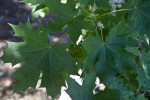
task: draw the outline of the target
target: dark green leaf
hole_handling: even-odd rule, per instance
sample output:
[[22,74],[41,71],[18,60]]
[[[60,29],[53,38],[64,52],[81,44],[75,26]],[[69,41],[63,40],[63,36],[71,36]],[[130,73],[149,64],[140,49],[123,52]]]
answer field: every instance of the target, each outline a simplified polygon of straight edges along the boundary
[[79,37],[82,33],[81,30],[84,29],[91,31],[93,31],[95,28],[92,22],[86,21],[84,20],[85,16],[77,16],[73,19],[71,20],[73,21],[69,22],[69,27],[68,34],[69,34],[72,41],[75,42],[77,41]]
[[81,87],[78,83],[74,82],[76,81],[70,78],[68,80],[68,89],[66,91],[70,96],[72,99],[73,100],[91,100],[93,96],[93,90],[95,86],[96,74],[94,73],[89,74],[91,75],[86,75],[83,82],[83,84]]
[[23,91],[30,87],[35,88],[36,85],[38,80],[41,73],[43,74],[42,79],[41,87],[46,87],[47,93],[53,97],[54,97],[60,93],[61,86],[65,85],[65,75],[68,74],[72,73],[74,71],[74,67],[73,67],[75,63],[73,59],[67,54],[66,49],[69,47],[70,43],[64,43],[56,44],[52,46],[49,45],[49,39],[47,34],[41,32],[37,32],[30,24],[29,21],[26,26],[21,24],[17,26],[12,26],[14,30],[16,33],[16,35],[21,37],[25,40],[24,41],[23,43],[9,43],[9,48],[4,51],[4,55],[2,58],[3,61],[7,62],[11,61],[14,64],[22,62],[26,62],[25,63],[14,75],[16,78],[16,80],[14,84],[14,92]]
[[143,86],[144,86],[145,91],[146,90],[150,90],[150,84],[149,86],[150,82],[150,62],[149,55],[150,57],[150,52],[145,53],[143,52],[141,56],[140,54],[140,61],[141,67],[138,68],[138,75],[137,79],[138,79],[140,85]]
[[95,3],[97,7],[101,8],[105,10],[111,9],[109,2],[109,0],[79,0],[80,3],[86,6],[89,5],[93,6],[94,4]]
[[119,90],[115,89],[110,89],[106,88],[104,91],[99,93],[94,96],[92,100],[120,100],[120,96],[121,94]]
[[87,57],[85,60],[85,65],[84,65],[86,70],[90,70],[93,69],[94,64],[96,66],[96,70],[99,75],[100,78],[102,83],[106,84],[107,85],[111,85],[114,80],[116,72],[117,73],[123,72],[126,70],[130,71],[132,70],[136,70],[136,66],[135,59],[134,61],[135,56],[124,49],[127,47],[133,46],[136,42],[130,38],[126,37],[125,34],[119,35],[118,36],[118,31],[120,27],[116,26],[109,32],[109,36],[107,37],[106,38],[106,42],[103,42],[103,41],[99,35],[95,36],[97,37],[91,36],[85,39],[86,40],[82,43],[85,48],[86,48],[87,52]]
[[126,9],[129,9],[129,22],[132,22],[132,26],[134,30],[134,31],[138,32],[143,36],[148,35],[146,36],[150,36],[150,24],[149,26],[150,22],[150,12],[149,14],[150,10],[150,0],[129,0],[128,3],[129,1],[128,5],[130,6],[126,6]]

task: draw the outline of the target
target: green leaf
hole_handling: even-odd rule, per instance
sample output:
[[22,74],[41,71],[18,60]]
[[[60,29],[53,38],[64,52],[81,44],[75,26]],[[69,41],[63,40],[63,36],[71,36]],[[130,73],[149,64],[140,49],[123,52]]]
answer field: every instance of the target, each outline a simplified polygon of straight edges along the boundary
[[[126,84],[124,84],[122,78],[118,80],[111,86],[114,86],[110,88],[115,88],[119,90],[121,94],[120,95],[121,99],[120,97],[120,100],[133,100],[130,98],[134,98],[134,93],[130,90],[127,88],[127,84],[129,87],[128,83]],[[118,77],[117,76],[117,78],[118,78]],[[135,79],[134,78],[134,80],[135,80]],[[134,84],[133,83],[133,85],[134,85]]]
[[45,32],[50,33],[54,33],[60,31],[62,31],[62,29],[66,24],[70,26],[69,27],[68,33],[72,41],[75,43],[78,39],[81,34],[81,30],[84,29],[90,30],[90,31],[95,29],[94,24],[91,22],[86,21],[83,19],[87,16],[79,16],[81,15],[75,16],[76,13],[77,15],[78,9],[75,9],[75,5],[76,5],[74,0],[70,0],[65,4],[61,3],[60,0],[50,1],[52,0],[45,0],[46,4],[48,7],[50,12],[55,14],[60,17],[60,18],[53,20],[53,23],[46,26],[45,31]]
[[76,4],[75,1],[76,0],[68,0],[66,4],[61,3],[61,0],[44,0],[45,2],[45,3],[49,9],[50,12],[54,14],[55,14],[60,17],[59,20],[59,24],[63,24],[62,23],[64,24],[68,22],[73,19],[73,18],[77,12],[79,10],[75,9]]
[[[85,48],[87,51],[87,56],[85,60],[85,70],[90,70],[94,68],[94,66],[96,66],[96,70],[99,75],[99,77],[101,80],[101,82],[109,86],[113,82],[115,78],[115,74],[118,73],[127,71],[136,70],[135,56],[124,49],[127,47],[134,46],[134,45],[136,42],[136,41],[130,38],[126,37],[126,34],[118,35],[117,30],[119,30],[118,26],[116,26],[109,32],[109,36],[107,37],[105,43],[98,34],[96,37],[92,36],[89,36],[88,39],[87,37],[83,43],[82,43]],[[117,31],[114,31],[115,30]]]
[[109,2],[109,0],[95,0],[95,4],[100,8],[104,9],[105,10],[110,10],[111,8]]
[[111,28],[112,28],[117,25],[121,20],[122,22],[122,20],[124,16],[124,14],[118,13],[116,13],[116,16],[113,16],[112,14],[113,12],[109,10],[105,11],[101,9],[97,9],[94,13],[100,15],[96,17],[97,22],[101,22],[104,26],[106,29],[106,27]]
[[26,62],[25,63],[14,75],[16,77],[16,81],[14,83],[14,92],[23,91],[30,87],[35,88],[36,85],[40,75],[42,72],[42,80],[41,87],[46,87],[47,93],[53,97],[54,97],[60,93],[60,91],[61,87],[65,85],[65,74],[69,74],[74,72],[74,67],[75,61],[67,54],[66,49],[69,47],[70,43],[64,43],[56,44],[52,46],[48,45],[50,44],[48,36],[49,35],[41,32],[37,32],[31,25],[28,21],[27,25],[23,25],[21,24],[16,26],[12,25],[13,28],[17,36],[21,37],[24,39],[24,43],[9,43],[9,48],[4,51],[4,55],[2,58],[3,61],[7,62],[11,61],[14,64],[22,62]]
[[120,95],[121,95],[120,91],[116,89],[111,89],[107,88],[102,92],[100,92],[94,96],[92,100],[120,100]]
[[132,22],[132,24],[131,24],[134,30],[134,31],[138,32],[143,36],[148,35],[146,36],[150,36],[150,24],[149,26],[150,22],[150,12],[149,14],[150,10],[150,1],[148,0],[129,0],[129,4],[128,2],[129,8],[127,9],[130,9],[129,14],[129,22]]
[[54,19],[52,20],[52,24],[48,24],[44,30],[42,31],[49,33],[53,33],[60,32],[62,31],[64,26],[68,24],[74,17],[78,12],[78,9],[75,8],[76,5],[75,0],[68,0],[66,4],[61,3],[61,0],[44,0],[46,5],[47,5],[47,6],[49,10],[49,12],[50,12],[58,16],[60,18]]
[[79,0],[80,3],[86,6],[89,5],[94,6],[92,5],[96,4],[96,6],[105,10],[107,10],[111,9],[109,2],[109,0]]
[[33,5],[39,5],[44,4],[44,1],[42,0],[23,0],[23,2],[27,3],[31,3]]
[[86,53],[84,48],[81,44],[77,45],[72,44],[72,45],[68,48],[71,53],[71,55],[72,57],[77,59],[81,59],[85,57]]
[[93,90],[95,86],[96,75],[94,72],[88,75],[85,75],[84,82],[83,80],[83,85],[81,86],[77,83],[76,82],[74,79],[69,78],[68,81],[68,89],[66,91],[70,96],[72,99],[73,100],[91,100],[93,96]]
[[137,96],[136,99],[137,100],[147,100],[144,96],[144,94],[141,94]]
[[[16,80],[13,84],[14,88],[14,92],[24,91],[30,87],[35,88],[39,79],[43,80],[40,87],[46,87],[47,92],[53,98],[59,94],[62,86],[65,86],[65,80],[67,80],[69,88],[66,90],[67,92],[73,100],[145,100],[144,95],[139,95],[140,91],[150,91],[150,70],[149,66],[150,58],[149,46],[150,28],[150,0],[125,0],[120,10],[120,6],[113,12],[109,3],[110,0],[67,0],[67,3],[61,3],[61,0],[23,0],[23,2],[28,3],[34,8],[34,11],[43,9],[45,13],[52,13],[57,16],[52,19],[52,24],[49,24],[44,28],[41,23],[37,32],[28,21],[27,25],[20,24],[16,26],[12,24],[12,26],[17,36],[22,37],[25,41],[17,43],[8,42],[9,48],[4,51],[4,55],[0,58],[5,62],[11,62],[13,66],[18,63],[24,62],[24,65],[18,70],[14,74]],[[58,42],[51,45],[50,44],[48,36],[49,33],[56,33],[64,31],[68,27],[68,34],[73,42],[74,43],[70,46],[71,43],[60,43]],[[102,91],[95,95],[93,94],[93,90],[95,86],[94,82],[96,77],[99,77],[101,82],[105,84],[106,88],[102,93]],[[83,72],[81,76],[84,80],[83,81],[83,85],[81,86],[72,79],[66,77],[71,74],[75,76],[80,68]],[[74,45],[77,41],[83,30],[84,30],[83,38],[79,45]],[[101,29],[100,25],[105,26]],[[111,15],[115,12],[115,16]],[[115,4],[119,6],[121,4]],[[61,36],[60,40],[64,36]],[[13,40],[14,38],[8,39]]]
[[82,34],[81,30],[84,29],[91,31],[92,31],[96,28],[95,27],[92,22],[88,21],[86,21],[84,20],[85,16],[77,16],[73,19],[71,20],[73,21],[69,22],[69,28],[68,33],[70,37],[73,42],[76,42],[81,34]]
[[141,54],[139,50],[138,51],[138,47],[129,47],[125,48],[127,51],[132,53],[137,56],[139,56]]
[[149,86],[150,82],[150,60],[149,55],[150,57],[150,52],[144,53],[143,51],[141,56],[140,54],[140,61],[141,67],[138,68],[138,78],[137,76],[138,81],[141,86],[145,86],[144,87],[145,90],[149,90],[150,88],[150,84]]
[[137,93],[138,92],[139,84],[137,78],[137,73],[131,72],[127,72],[127,73],[122,76],[124,76],[123,80],[123,84],[125,84],[126,85],[128,90],[132,91],[133,93]]

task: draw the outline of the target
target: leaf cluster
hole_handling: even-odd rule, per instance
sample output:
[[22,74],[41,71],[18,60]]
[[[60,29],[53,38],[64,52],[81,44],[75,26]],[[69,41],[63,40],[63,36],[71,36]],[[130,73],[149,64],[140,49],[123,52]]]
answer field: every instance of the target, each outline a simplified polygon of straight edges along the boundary
[[[14,92],[24,91],[30,87],[35,88],[39,79],[43,80],[40,87],[45,87],[48,94],[54,98],[59,94],[62,86],[66,86],[65,80],[66,82],[67,80],[68,88],[66,91],[73,100],[145,100],[144,95],[138,95],[142,91],[150,91],[150,48],[149,44],[150,32],[150,0],[128,0],[124,3],[123,3],[121,8],[118,8],[114,11],[111,10],[112,8],[109,3],[109,0],[69,0],[65,3],[62,3],[61,0],[25,0],[23,1],[32,5],[36,5],[37,9],[36,10],[47,8],[49,13],[50,12],[60,17],[52,20],[52,24],[49,24],[45,27],[39,24],[39,29],[35,30],[30,23],[30,21],[25,25],[21,24],[12,26],[17,36],[24,38],[24,42],[14,43],[16,42],[8,42],[9,48],[4,51],[4,55],[0,58],[5,62],[10,62],[14,65],[21,62],[25,62],[25,64],[18,70],[14,73],[16,80],[13,84],[14,88]],[[62,32],[67,26],[68,30],[65,34],[68,34],[72,42],[70,43],[60,43],[58,41],[51,45],[49,41],[48,34],[51,33]],[[93,95],[93,89],[96,87],[95,82],[97,76],[101,80],[99,81],[107,87],[103,91]],[[82,86],[78,84],[75,80],[69,77],[71,75],[78,75],[78,71],[80,69],[83,71],[81,76],[83,80]],[[83,37],[79,44],[76,44],[80,35],[84,36]],[[59,40],[63,37],[64,33],[63,35]],[[112,14],[115,13],[115,16]]]

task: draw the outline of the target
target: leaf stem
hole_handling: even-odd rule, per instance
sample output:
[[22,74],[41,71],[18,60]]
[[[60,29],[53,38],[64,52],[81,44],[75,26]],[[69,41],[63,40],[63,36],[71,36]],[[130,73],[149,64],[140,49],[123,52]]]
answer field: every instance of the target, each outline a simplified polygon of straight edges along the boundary
[[63,33],[63,34],[56,42],[51,45],[51,47],[55,45],[56,43],[60,41],[61,38],[62,40],[63,36],[68,32]]
[[87,11],[82,7],[81,8],[82,10],[86,12],[89,16],[89,18],[90,16],[93,21],[93,18],[89,12]]
[[83,10],[90,16],[90,13],[87,11],[82,7],[80,8]]
[[113,11],[100,15],[97,19],[106,15],[108,15],[114,12],[118,12],[125,11],[129,11],[137,8],[132,8],[130,9],[122,9]]
[[103,33],[102,28],[100,25],[101,37],[104,42],[103,36]]

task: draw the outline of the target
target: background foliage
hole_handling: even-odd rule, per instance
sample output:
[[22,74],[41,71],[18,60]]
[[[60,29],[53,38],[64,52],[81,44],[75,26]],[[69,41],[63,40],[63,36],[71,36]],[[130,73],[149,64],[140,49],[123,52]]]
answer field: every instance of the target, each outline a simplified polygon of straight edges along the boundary
[[[118,3],[110,6],[111,0],[79,0],[77,1],[73,0],[69,0],[65,3],[62,3],[61,0],[29,0],[23,0],[27,3],[31,3],[31,6],[36,6],[36,10],[46,9],[45,13],[50,12],[55,14],[59,17],[57,19],[53,19],[52,24],[48,24],[45,27],[41,24],[40,24],[37,32],[31,25],[29,20],[27,24],[12,25],[16,35],[23,38],[25,42],[17,43],[8,42],[9,48],[4,51],[4,55],[0,58],[5,62],[10,62],[14,65],[21,62],[26,62],[14,75],[16,77],[16,81],[14,83],[14,92],[23,91],[30,87],[35,88],[38,80],[42,79],[41,87],[46,87],[47,93],[54,98],[59,94],[62,86],[66,86],[65,81],[67,81],[68,87],[66,91],[70,96],[74,100],[131,100],[141,100],[141,98],[144,100],[143,95],[138,95],[143,91],[148,91],[150,88],[149,83],[150,83],[149,60],[149,54],[150,14],[150,0],[130,0]],[[64,34],[68,34],[72,42],[70,43],[60,43],[58,41],[50,45],[48,34],[53,33],[60,32],[67,28],[68,31],[61,36],[59,40],[64,36]],[[93,90],[96,85],[95,84],[96,77],[100,78],[100,82],[105,84],[106,88],[103,92],[98,92],[97,94],[93,94]],[[83,79],[83,85],[81,86],[68,76],[72,74],[77,76],[80,68],[83,72],[81,76]],[[76,42],[81,34],[83,37],[82,41],[77,46]],[[115,9],[111,9],[115,5]],[[85,32],[83,35],[83,28]]]

